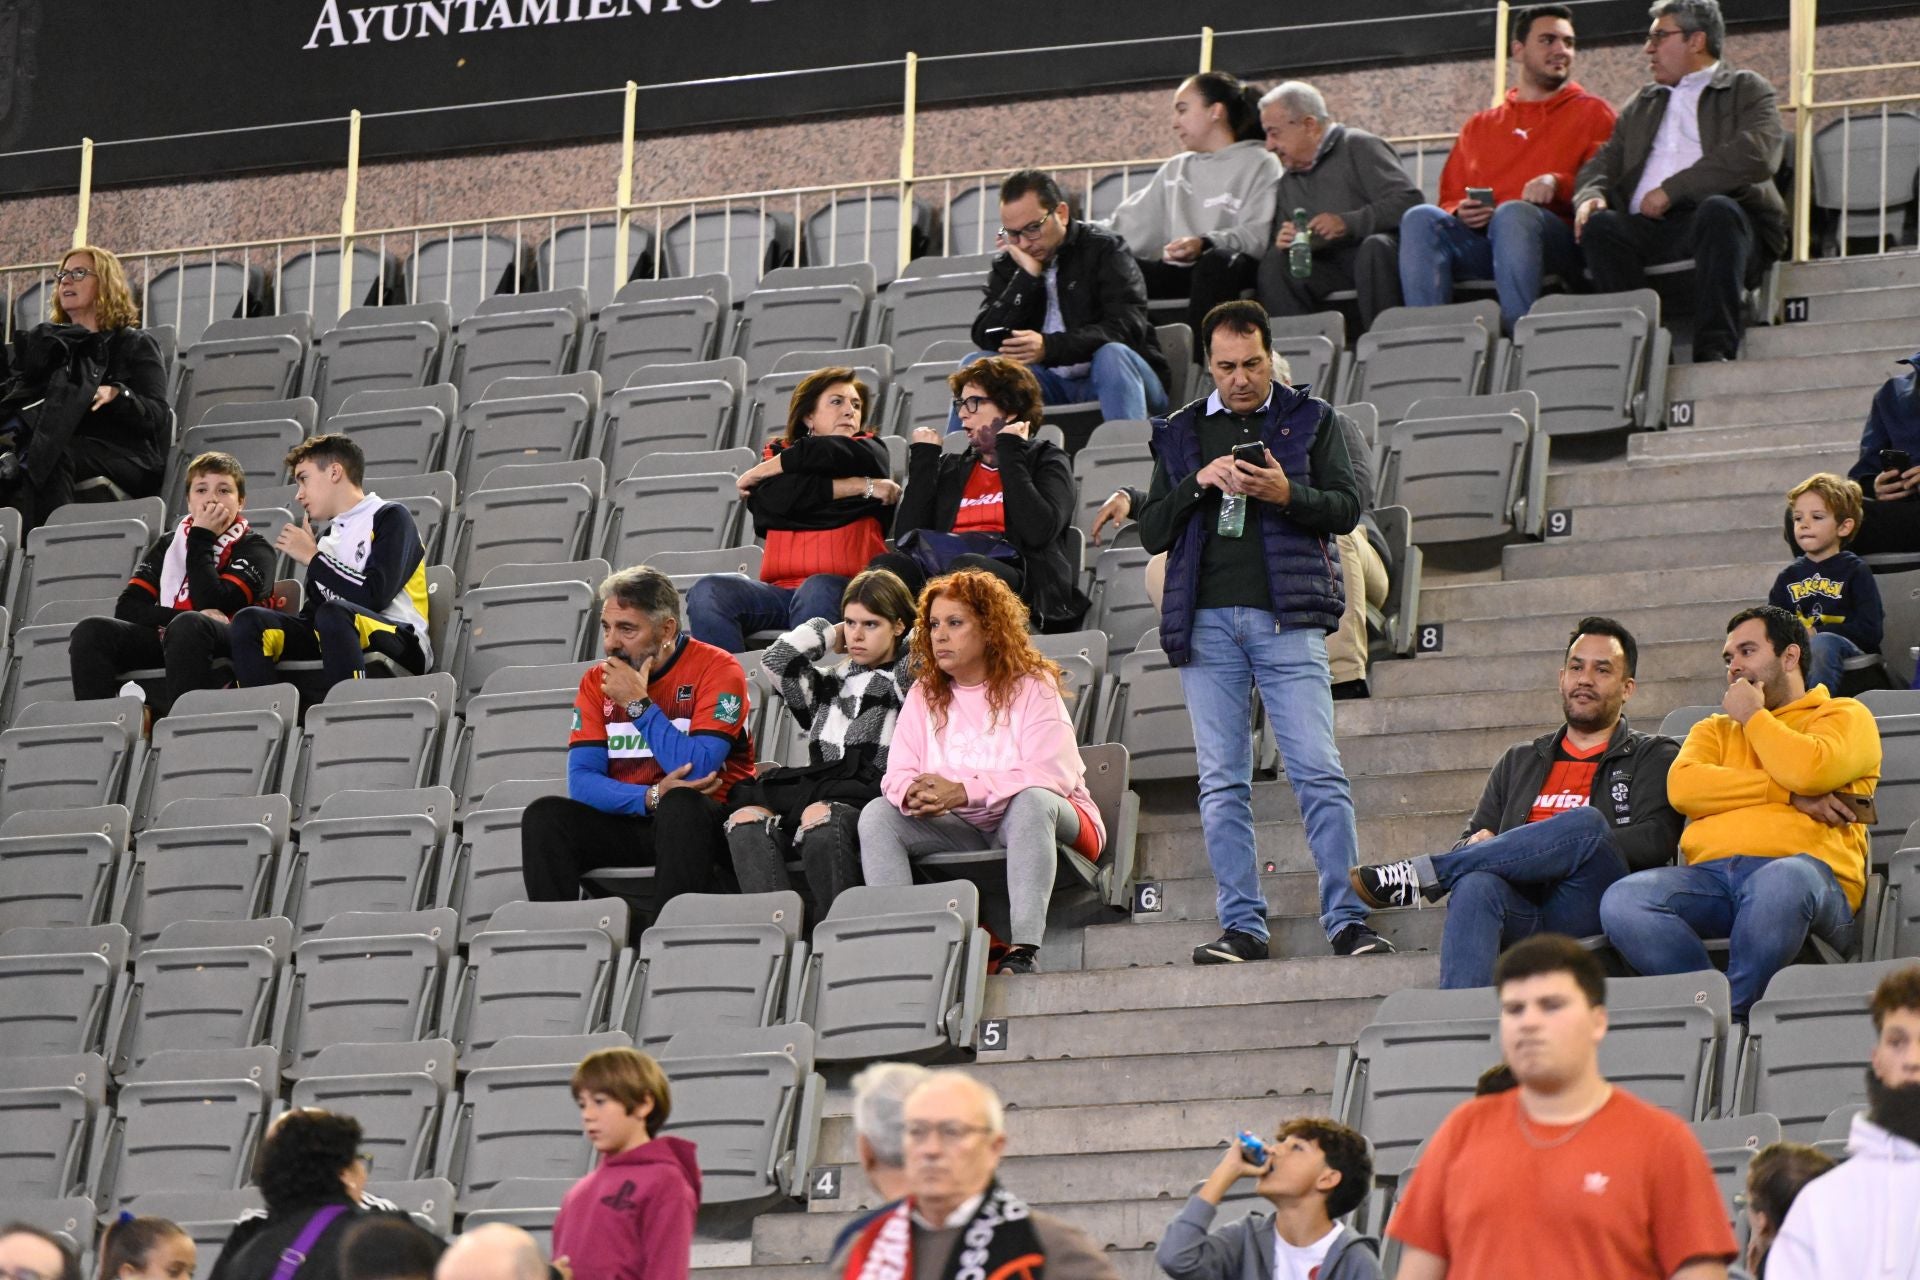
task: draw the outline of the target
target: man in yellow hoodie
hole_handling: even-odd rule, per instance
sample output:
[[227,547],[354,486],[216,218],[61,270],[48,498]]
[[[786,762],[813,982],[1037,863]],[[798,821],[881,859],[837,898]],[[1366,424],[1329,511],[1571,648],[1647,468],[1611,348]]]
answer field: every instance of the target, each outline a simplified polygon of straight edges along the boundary
[[1811,643],[1801,619],[1784,609],[1760,605],[1732,617],[1723,651],[1729,681],[1720,714],[1693,727],[1668,774],[1668,800],[1689,821],[1679,841],[1683,865],[1636,872],[1612,884],[1601,901],[1603,930],[1624,959],[1643,975],[1691,972],[1711,967],[1703,938],[1728,938],[1732,1015],[1742,1023],[1774,973],[1794,959],[1812,933],[1845,952],[1852,940],[1865,883],[1870,834],[1855,805],[1871,796],[1880,775],[1881,746],[1873,714],[1854,699],[1832,697],[1824,686],[1805,687]]

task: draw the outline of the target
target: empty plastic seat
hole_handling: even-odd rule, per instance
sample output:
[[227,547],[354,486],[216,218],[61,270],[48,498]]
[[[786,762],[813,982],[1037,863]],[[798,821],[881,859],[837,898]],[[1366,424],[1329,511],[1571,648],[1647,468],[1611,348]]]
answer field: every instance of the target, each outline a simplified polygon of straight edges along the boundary
[[794,226],[792,216],[745,205],[728,205],[688,213],[666,229],[663,238],[663,273],[669,276],[685,276],[718,271],[728,275],[734,295],[743,297],[752,291],[763,273],[792,263],[794,256]]
[[632,371],[648,365],[699,362],[713,358],[731,326],[731,284],[725,275],[710,274],[661,280],[635,282],[623,287],[610,305],[603,308],[596,319],[587,364],[600,373],[608,386],[624,386]]
[[73,809],[120,803],[131,772],[141,756],[142,703],[137,699],[126,697],[80,702],[40,702],[18,712],[12,726],[0,735],[0,817],[35,809]]
[[1500,536],[1525,528],[1534,514],[1528,511],[1530,450],[1534,449],[1533,431],[1524,415],[1489,405],[1485,411],[1401,422],[1382,428],[1383,455],[1378,488],[1379,504],[1406,506],[1413,520],[1412,538],[1420,544],[1463,541]]
[[85,1192],[85,1164],[96,1116],[105,1108],[108,1074],[104,1060],[95,1053],[43,1057],[0,1057],[0,1131],[7,1135],[0,1147],[0,1203],[17,1200],[53,1200]]
[[268,795],[215,799],[174,800],[139,837],[115,892],[116,916],[128,929],[135,958],[157,943],[166,928],[180,921],[247,921],[268,915],[279,863],[288,839],[291,809],[285,796]]
[[803,1195],[817,1140],[825,1082],[814,1071],[815,1030],[804,1024],[793,1023],[763,1028],[708,1028],[681,1032],[662,1050],[659,1061],[673,1091],[674,1108],[662,1132],[694,1142],[700,1154],[702,1205],[768,1206],[783,1198]]
[[1839,253],[1843,243],[1854,253],[1866,246],[1884,253],[1887,246],[1911,245],[1915,241],[1916,175],[1920,173],[1920,116],[1910,111],[1886,111],[1852,114],[1826,121],[1816,129],[1813,140],[1812,203],[1819,218],[1818,251],[1824,257]]
[[191,347],[213,321],[258,314],[267,310],[264,297],[265,279],[262,268],[229,261],[185,261],[156,270],[144,285],[141,312],[143,321],[173,325],[181,348]]
[[494,673],[466,708],[450,784],[463,814],[497,783],[518,780],[560,779],[565,775],[567,725],[580,680],[590,664],[585,662],[555,666],[509,667]]
[[16,927],[89,926],[103,921],[110,906],[114,882],[129,845],[130,817],[121,804],[75,809],[21,811],[0,822],[0,933]]
[[1096,630],[1036,635],[1033,639],[1036,648],[1062,666],[1067,678],[1068,703],[1079,742],[1095,743],[1106,730],[1105,719],[1110,642],[1106,633]]
[[515,293],[533,284],[533,262],[526,249],[504,235],[482,232],[466,232],[420,241],[406,264],[410,298],[416,302],[437,301],[447,304],[456,323],[473,314],[483,300],[493,295]]
[[[876,283],[884,286],[898,274],[901,223],[899,197],[895,192],[867,188],[857,193],[835,195],[826,205],[808,217],[805,226],[806,259],[812,263],[864,263],[873,265]],[[933,222],[932,208],[916,200],[912,204],[907,234],[910,259],[925,252],[930,242]]]
[[1600,1047],[1600,1070],[1606,1078],[1642,1099],[1690,1121],[1704,1119],[1719,1111],[1723,1084],[1719,1071],[1729,1027],[1730,995],[1726,976],[1717,970],[1664,976],[1611,979],[1608,984],[1609,1030]]
[[1904,848],[1892,855],[1887,875],[1888,891],[1882,910],[1881,938],[1873,958],[1920,957],[1920,848]]
[[793,288],[757,288],[747,297],[735,330],[733,352],[747,361],[750,380],[769,372],[778,358],[791,351],[828,350],[855,346],[867,297],[854,285],[824,285]]
[[285,471],[284,457],[308,435],[300,423],[287,418],[193,426],[184,431],[176,448],[162,492],[170,511],[187,511],[188,466],[201,452],[218,451],[233,455],[251,482],[277,483]]
[[98,1181],[101,1209],[115,1214],[138,1196],[160,1191],[232,1191],[248,1181],[267,1117],[276,1102],[278,1089],[277,1054],[271,1047],[212,1050],[173,1050],[157,1052],[122,1078],[114,1115],[105,1136]]
[[791,890],[764,894],[680,894],[663,906],[654,924],[643,933],[633,979],[633,1031],[636,1046],[655,1055],[674,1034],[709,1027],[765,1027],[781,1021],[797,953],[804,958],[805,948],[800,942],[803,910],[800,896]]
[[1140,546],[1114,546],[1102,551],[1094,563],[1092,602],[1088,615],[1091,627],[1106,632],[1114,649],[1131,650],[1148,627],[1158,626],[1159,614],[1146,589],[1145,568],[1150,556]]
[[256,920],[213,921],[181,920],[168,925],[135,961],[127,1002],[114,1032],[109,1061],[117,1075],[138,1069],[155,1053],[165,1050],[248,1049],[267,1042],[278,979],[289,952],[291,926],[283,917]]
[[1485,387],[1500,329],[1497,303],[1484,300],[1438,307],[1391,308],[1383,312],[1354,346],[1352,374],[1344,399],[1375,403],[1383,425],[1399,422],[1413,402],[1423,397],[1478,395]]
[[631,372],[626,386],[607,395],[590,452],[604,461],[610,475],[627,476],[640,458],[650,453],[713,450],[729,447],[735,435],[747,381],[745,362],[735,355],[711,361],[676,365],[648,365]]
[[442,347],[452,322],[447,303],[435,301],[398,306],[352,309],[334,326],[316,338],[309,364],[308,387],[325,419],[338,412],[347,397],[357,392],[423,387],[435,381]]
[[398,1179],[421,1179],[432,1167],[433,1145],[443,1104],[454,1088],[455,1056],[453,1045],[445,1038],[397,1044],[342,1044],[323,1047],[308,1064],[309,1073],[295,1084],[289,1097],[292,1108],[311,1107],[354,1116],[362,1125],[364,1150],[372,1157],[370,1164],[384,1175]]
[[631,1047],[631,1039],[622,1031],[587,1036],[510,1037],[495,1044],[488,1064],[466,1074],[449,1122],[442,1126],[437,1168],[453,1184],[463,1212],[481,1202],[492,1188],[509,1178],[577,1179],[590,1169],[596,1154],[581,1136],[578,1108],[567,1086],[579,1059],[602,1048]]
[[1670,339],[1661,328],[1659,296],[1652,288],[1617,294],[1556,294],[1543,296],[1516,324],[1506,368],[1505,389],[1529,388],[1539,396],[1538,426],[1548,436],[1580,434],[1654,426],[1653,415],[1665,406],[1650,406],[1649,383],[1655,369],[1664,370],[1670,355]]
[[498,467],[482,480],[480,489],[466,494],[454,518],[449,560],[457,582],[465,589],[479,584],[490,570],[505,564],[550,564],[578,560],[587,554],[586,541],[593,525],[596,504],[605,485],[605,467],[595,458],[575,462]]
[[695,455],[650,454],[637,461],[635,474],[618,483],[609,497],[600,555],[611,563],[626,565],[644,563],[648,555],[661,551],[692,551],[731,546],[738,540],[743,505],[734,481],[744,467],[724,454],[745,454],[751,467],[751,450],[741,449],[706,455],[715,469],[688,473],[678,472],[676,459]]
[[319,247],[297,253],[280,264],[277,297],[283,309],[307,312],[315,317],[318,329],[323,331],[347,309],[399,301],[404,287],[399,264],[394,255],[358,244],[351,251],[352,269],[346,306],[341,305],[340,287],[343,265],[346,257],[338,247]]
[[566,795],[566,784],[562,777],[531,781],[512,780],[495,783],[467,809],[457,836],[449,841],[441,865],[438,904],[453,908],[459,913],[462,945],[482,931],[502,904],[526,899],[521,857],[520,820],[526,806],[541,795]]
[[275,897],[276,913],[292,921],[298,940],[316,935],[328,921],[349,912],[412,912],[432,906],[435,860],[453,825],[452,793],[442,786],[408,790],[340,792],[330,800],[324,813],[302,826],[298,848],[287,857]]
[[191,691],[181,696],[171,713],[154,724],[139,786],[130,806],[136,828],[148,826],[165,806],[176,800],[259,796],[277,791],[297,726],[300,692],[290,683],[262,687]]
[[1920,713],[1886,715],[1876,712],[1876,724],[1880,735],[1882,754],[1881,779],[1874,790],[1879,821],[1871,829],[1871,858],[1874,863],[1883,862],[1899,849],[1906,829],[1920,817]]
[[1738,1113],[1765,1112],[1778,1116],[1784,1138],[1811,1142],[1834,1105],[1866,1101],[1864,1075],[1876,1038],[1867,1009],[1878,981],[1911,961],[1887,961],[1861,964],[1791,965],[1775,974],[1761,1000],[1750,1009],[1748,1035],[1741,1052],[1735,1109]]
[[862,886],[843,891],[817,926],[801,989],[799,1018],[815,1029],[820,1061],[854,1061],[963,1046],[970,1042],[984,984],[987,936],[979,926],[978,887],[965,880],[926,885],[891,887]]
[[1421,144],[1399,152],[1400,161],[1407,174],[1420,189],[1426,202],[1437,203],[1441,175],[1453,147],[1451,140],[1446,142]]
[[1074,456],[1073,467],[1080,502],[1073,523],[1084,532],[1091,533],[1094,518],[1099,509],[1116,490],[1122,487],[1134,487],[1144,491],[1151,483],[1154,461],[1147,443],[1107,444],[1090,441]]
[[135,566],[159,530],[136,518],[115,518],[83,523],[50,522],[27,533],[24,558],[15,560],[12,615],[23,624],[33,623],[37,609],[51,601],[116,599]]
[[222,404],[282,400],[298,392],[310,335],[310,317],[303,312],[283,316],[217,321],[182,354],[173,394],[176,421],[180,430],[198,426],[206,409]]
[[625,947],[628,930],[628,906],[622,898],[612,897],[576,902],[512,902],[499,907],[484,930],[468,943],[467,960],[452,1002],[452,1037],[466,1065],[483,1065],[496,1042],[510,1035],[585,1035],[607,1029],[608,1010],[618,991],[623,999],[633,956]]
[[538,247],[539,279],[544,289],[582,288],[590,311],[597,313],[612,301],[619,289],[638,275],[651,275],[653,251],[652,228],[630,219],[626,259],[616,263],[617,226],[613,221],[591,221],[559,229]]
[[445,1238],[453,1234],[454,1208],[454,1191],[451,1183],[439,1176],[393,1181],[370,1181],[367,1187],[367,1199],[377,1197],[409,1215],[416,1224]]
[[1414,1153],[1457,1104],[1472,1097],[1480,1073],[1500,1060],[1497,1001],[1491,988],[1458,991],[1399,991],[1386,996],[1351,1051],[1344,1051],[1336,1064],[1334,1114],[1337,1119],[1366,1133],[1373,1144],[1376,1177],[1398,1180],[1411,1166]]
[[981,307],[988,277],[984,271],[944,275],[914,276],[915,265],[910,265],[908,274],[893,282],[876,301],[877,332],[870,334],[870,340],[893,346],[897,363],[910,366],[928,358],[927,349],[937,341],[951,339],[968,341],[972,324]]
[[1386,604],[1377,612],[1369,605],[1369,623],[1375,630],[1375,646],[1381,650],[1381,655],[1413,656],[1415,644],[1415,631],[1420,613],[1420,600],[1424,569],[1424,552],[1412,539],[1412,514],[1404,505],[1377,506],[1371,514],[1387,546],[1389,589]]
[[444,989],[456,967],[457,919],[452,911],[442,908],[411,912],[347,912],[330,919],[315,935],[299,941],[276,1014],[277,1042],[281,1048],[283,1074],[294,1080],[308,1076],[315,1056],[327,1046],[340,1043],[395,1044],[434,1038],[438,1033]]
[[456,323],[449,355],[450,369],[446,379],[457,387],[463,404],[479,400],[496,379],[511,377],[547,377],[571,370],[588,310],[584,291],[576,287],[495,297],[482,301],[472,313]]
[[583,373],[497,379],[488,387],[485,397],[467,404],[447,462],[462,492],[473,489],[494,467],[572,461],[584,455],[600,406],[601,386],[599,374],[589,371]]
[[1192,720],[1179,672],[1168,664],[1164,653],[1157,649],[1140,649],[1121,658],[1118,665],[1118,684],[1108,733],[1128,748],[1132,776],[1139,780],[1197,777],[1198,768]]
[[[982,178],[957,188],[948,182],[943,231],[944,252],[951,255],[990,255],[995,252],[998,209],[998,182]],[[918,264],[909,263],[910,270]]]
[[520,1228],[531,1237],[543,1255],[550,1254],[553,1224],[566,1194],[574,1184],[575,1179],[507,1177],[490,1186],[485,1193],[467,1202],[463,1224],[467,1231],[489,1224],[501,1224]]
[[439,468],[445,443],[458,417],[458,396],[451,384],[441,383],[426,387],[381,391],[364,391],[348,396],[334,416],[327,421],[327,432],[349,435],[365,454],[365,475],[371,479],[422,474]]
[[112,923],[83,927],[21,927],[0,933],[0,1058],[48,1056],[99,1052],[120,1006],[122,975],[128,956],[128,931],[121,925]]
[[751,545],[742,547],[693,552],[667,552],[649,553],[648,565],[668,576],[683,597],[703,578],[717,574],[733,574],[759,581],[762,558],[762,547]]
[[444,660],[456,681],[462,703],[480,691],[488,677],[503,667],[577,662],[591,657],[599,613],[597,588],[612,570],[604,559],[565,564],[532,566],[502,565],[489,572],[479,587],[463,594]]
[[432,595],[435,569],[441,559],[449,525],[449,516],[455,505],[456,482],[449,471],[436,471],[418,475],[390,477],[380,481],[378,490],[382,496],[406,505],[412,515],[429,565],[429,590]]
[[890,423],[886,428],[895,436],[910,439],[913,429],[927,427],[945,433],[953,397],[946,378],[960,366],[957,359],[918,362],[901,371],[895,379]]

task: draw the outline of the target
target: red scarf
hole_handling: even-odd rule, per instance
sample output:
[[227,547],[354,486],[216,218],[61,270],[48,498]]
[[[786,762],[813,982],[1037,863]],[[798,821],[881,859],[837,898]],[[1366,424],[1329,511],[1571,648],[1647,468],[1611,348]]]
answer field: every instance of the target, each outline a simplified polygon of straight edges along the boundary
[[[162,563],[158,588],[159,602],[166,607],[181,610],[196,608],[191,598],[186,562],[188,532],[193,526],[191,515],[182,518],[169,544]],[[226,567],[236,545],[251,529],[243,513],[216,539],[215,548],[216,569]]]
[[[943,1280],[1044,1280],[1045,1259],[1027,1204],[995,1183],[990,1185],[979,1206],[965,1226],[941,1272]],[[850,1249],[844,1280],[913,1280],[912,1200],[904,1199],[881,1213],[857,1236]]]

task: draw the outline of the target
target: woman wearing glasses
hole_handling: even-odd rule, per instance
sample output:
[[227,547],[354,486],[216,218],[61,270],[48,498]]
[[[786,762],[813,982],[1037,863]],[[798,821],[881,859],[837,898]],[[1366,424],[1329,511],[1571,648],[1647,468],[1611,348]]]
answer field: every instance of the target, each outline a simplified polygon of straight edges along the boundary
[[[366,1195],[371,1159],[364,1153],[362,1125],[353,1117],[316,1108],[294,1108],[283,1113],[269,1128],[254,1162],[253,1179],[265,1204],[265,1215],[244,1215],[228,1237],[209,1274],[212,1280],[338,1280],[342,1276],[341,1245],[353,1225],[369,1216],[396,1212],[390,1202]],[[293,1272],[286,1272],[284,1260],[291,1254],[300,1259]]]
[[1076,628],[1089,603],[1075,585],[1077,546],[1070,532],[1076,492],[1070,463],[1062,448],[1031,438],[1041,425],[1042,392],[1029,368],[1007,357],[986,357],[949,375],[955,410],[968,441],[965,450],[945,452],[942,434],[930,428],[915,429],[909,453],[908,482],[893,526],[895,549],[874,559],[871,566],[895,572],[916,595],[929,579],[955,570],[980,569],[997,576],[1023,599],[1041,631],[1068,631]]
[[107,250],[87,245],[68,252],[56,273],[50,320],[14,335],[11,379],[0,391],[0,503],[20,508],[26,529],[38,526],[53,509],[70,501],[103,501],[151,495],[159,490],[170,440],[167,378],[156,340],[136,325],[140,315],[118,259]]

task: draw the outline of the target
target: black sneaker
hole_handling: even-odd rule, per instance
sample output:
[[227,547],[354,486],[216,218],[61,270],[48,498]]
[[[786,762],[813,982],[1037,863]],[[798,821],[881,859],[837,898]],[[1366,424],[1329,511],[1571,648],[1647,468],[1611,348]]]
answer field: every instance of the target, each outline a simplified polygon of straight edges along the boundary
[[1350,883],[1360,898],[1372,909],[1422,907],[1426,902],[1412,861],[1399,861],[1380,865],[1363,865],[1353,868],[1349,874]]
[[1037,972],[1037,947],[1029,946],[1011,946],[998,962],[997,973],[1001,975],[1014,974],[1032,974]]
[[1216,941],[1196,948],[1192,957],[1194,965],[1230,964],[1269,958],[1269,941],[1244,931],[1228,930]]
[[1356,922],[1348,925],[1333,937],[1331,943],[1335,953],[1344,956],[1354,956],[1370,954],[1391,954],[1395,952],[1393,944],[1363,923]]

